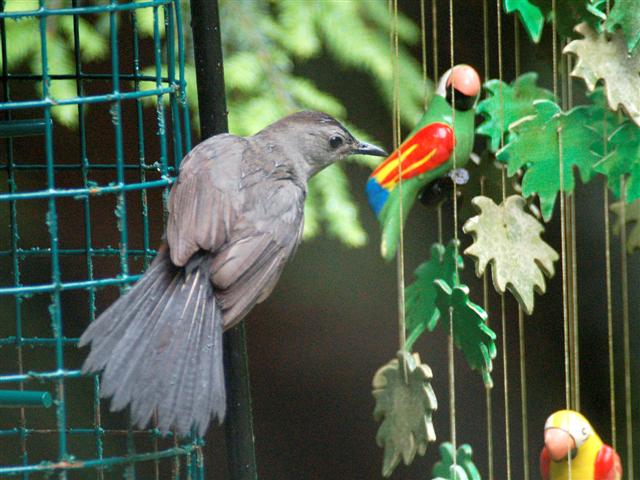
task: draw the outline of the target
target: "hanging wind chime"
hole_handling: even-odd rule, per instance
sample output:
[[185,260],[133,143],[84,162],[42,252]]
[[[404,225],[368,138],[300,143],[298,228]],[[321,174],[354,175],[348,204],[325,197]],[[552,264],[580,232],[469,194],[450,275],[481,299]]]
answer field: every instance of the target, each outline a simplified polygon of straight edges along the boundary
[[[609,212],[617,216],[613,231],[621,236],[626,439],[622,444],[625,478],[633,478],[633,458],[627,256],[640,248],[640,47],[640,5],[630,0],[586,0],[566,2],[535,0],[496,0],[498,79],[488,79],[488,1],[484,0],[484,97],[480,102],[481,78],[472,66],[454,63],[454,1],[449,0],[450,69],[439,80],[438,88],[417,125],[401,143],[399,114],[398,1],[388,0],[392,20],[390,38],[394,77],[393,110],[394,152],[373,171],[366,185],[367,198],[382,227],[381,254],[385,260],[398,259],[398,351],[396,357],[380,368],[373,377],[374,416],[380,423],[375,441],[384,449],[382,475],[388,478],[402,461],[408,465],[437,439],[432,420],[439,405],[431,381],[434,373],[414,348],[417,338],[441,326],[448,335],[450,441],[440,444],[440,461],[432,468],[432,479],[480,480],[481,476],[473,462],[471,446],[456,444],[454,347],[460,349],[469,367],[481,374],[486,391],[487,449],[475,455],[487,455],[488,479],[494,479],[491,394],[493,362],[497,355],[497,333],[489,326],[487,291],[476,293],[462,282],[463,254],[473,261],[477,277],[491,278],[500,297],[507,478],[511,479],[505,297],[508,291],[518,303],[521,413],[523,424],[522,448],[525,480],[531,476],[528,450],[526,375],[524,357],[524,320],[534,312],[536,294],[543,295],[559,261],[562,276],[565,406],[547,418],[541,438],[540,475],[545,479],[621,479],[623,467],[617,448]],[[605,443],[581,413],[576,256],[576,176],[585,184],[600,175],[606,176],[604,201],[606,248],[607,317],[612,447]],[[417,268],[414,282],[405,287],[403,226],[417,199],[437,199],[439,242],[431,246],[430,258]],[[535,72],[520,73],[518,21],[535,44],[540,41],[545,23],[550,23],[553,49],[553,89],[542,88]],[[476,135],[487,139],[479,170],[497,165],[500,170],[499,201],[484,194],[484,178],[475,178],[464,169],[472,155]],[[502,11],[513,14],[516,43],[516,78],[508,84],[503,80]],[[466,183],[481,182],[481,194],[471,200],[478,214],[462,222],[461,230],[472,238],[471,246],[460,252],[458,190]],[[453,238],[446,243],[442,240],[442,197],[450,194],[453,202]],[[560,254],[543,239],[544,226],[555,214],[560,216],[561,242]],[[574,107],[569,75],[585,80],[588,102]],[[437,5],[432,1],[434,75],[437,79]],[[426,36],[425,3],[421,0],[423,67],[426,82]],[[558,91],[558,66],[562,67],[562,95]],[[609,190],[620,200],[609,206]],[[476,113],[483,118],[478,127],[473,126]],[[483,307],[473,302],[482,297]]]

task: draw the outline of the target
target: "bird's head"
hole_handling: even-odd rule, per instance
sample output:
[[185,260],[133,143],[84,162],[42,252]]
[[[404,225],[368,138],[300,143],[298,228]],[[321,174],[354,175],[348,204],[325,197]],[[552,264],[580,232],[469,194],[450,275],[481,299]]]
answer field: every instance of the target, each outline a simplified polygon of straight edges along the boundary
[[474,108],[478,100],[481,89],[481,83],[480,78],[476,70],[470,66],[465,64],[461,64],[455,66],[447,71],[440,79],[436,92],[439,95],[445,98],[450,105],[454,106],[457,111],[466,111]]
[[353,154],[362,154],[386,157],[388,154],[380,147],[357,140],[342,124],[332,117],[324,113],[315,111],[303,111],[287,116],[266,129],[278,135],[286,138],[285,142],[292,142],[286,147],[297,149],[306,164],[308,176],[315,174],[325,167]]
[[577,412],[570,410],[561,410],[552,414],[545,423],[544,438],[545,445],[552,460],[557,462],[566,460],[569,455],[574,456],[579,448],[585,443],[594,432],[589,422],[584,416]]

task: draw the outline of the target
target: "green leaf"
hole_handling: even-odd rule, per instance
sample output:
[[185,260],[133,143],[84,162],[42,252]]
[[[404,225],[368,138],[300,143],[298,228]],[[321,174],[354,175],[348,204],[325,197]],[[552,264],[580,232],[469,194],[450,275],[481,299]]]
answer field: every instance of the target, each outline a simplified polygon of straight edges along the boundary
[[557,30],[560,35],[566,37],[570,37],[574,34],[573,30],[576,25],[582,22],[585,22],[593,26],[598,26],[602,17],[602,10],[604,7],[604,2],[591,0],[556,0],[555,5],[556,9],[553,11],[554,0],[531,0],[532,3],[540,7],[550,24],[555,16],[557,26]]
[[614,131],[608,138],[608,147],[609,153],[593,166],[596,171],[606,176],[609,186],[616,196],[620,197],[620,183],[621,177],[628,177],[626,184],[626,201],[630,203],[640,198],[640,128],[633,123],[626,122]]
[[518,195],[512,195],[499,205],[495,204],[492,199],[482,196],[475,197],[472,202],[480,214],[468,220],[463,227],[463,232],[472,234],[474,242],[464,253],[474,258],[478,277],[483,275],[487,267],[491,264],[493,282],[496,289],[503,295],[508,288],[529,315],[534,311],[534,291],[543,295],[546,289],[545,276],[550,277],[554,276],[554,262],[558,260],[558,253],[539,237],[545,228],[535,217],[524,211],[526,204],[523,198]]
[[456,268],[456,262],[459,269],[463,267],[463,259],[458,253],[458,242],[452,240],[446,248],[441,244],[436,243],[431,246],[431,258],[419,266],[415,272],[416,280],[405,289],[406,303],[407,335],[406,349],[410,350],[417,339],[426,330],[431,331],[435,328],[440,317],[440,312],[436,307],[436,298],[437,292],[434,281],[440,279],[453,286],[459,284]]
[[[496,153],[498,160],[507,163],[509,176],[516,174],[520,168],[525,168],[522,184],[522,191],[524,198],[535,194],[539,196],[544,219],[548,221],[552,215],[557,195],[560,191],[572,192],[575,186],[574,167],[578,169],[582,181],[586,183],[592,178],[594,172],[592,166],[598,157],[589,149],[593,142],[593,132],[587,128],[589,117],[589,109],[583,106],[577,107],[566,113],[562,112],[559,106],[549,100],[538,100],[533,103],[537,114],[525,118],[511,126],[512,135],[508,144]],[[562,161],[563,183],[560,182],[560,167]],[[560,137],[562,141],[562,155],[560,155]]]
[[487,324],[487,314],[482,308],[469,300],[469,288],[465,285],[457,285],[452,288],[444,280],[435,280],[437,292],[436,305],[440,312],[441,323],[447,332],[451,332],[450,321],[453,320],[453,337],[455,345],[461,350],[470,368],[479,371],[482,375],[486,387],[492,387],[493,383],[491,378],[492,364],[492,359],[495,358],[497,352],[495,343],[496,335]]
[[538,43],[541,37],[544,21],[544,15],[538,6],[534,5],[528,0],[505,0],[504,7],[505,11],[508,13],[518,12],[520,19],[533,42]]
[[616,220],[613,227],[613,231],[616,235],[620,235],[622,228],[631,228],[627,235],[627,242],[626,246],[628,253],[632,253],[637,250],[640,250],[640,199],[628,204],[623,204],[623,202],[617,202],[611,205],[610,209],[616,216]]
[[467,444],[461,445],[457,450],[454,462],[454,449],[452,444],[448,442],[443,442],[439,448],[441,460],[435,464],[432,470],[432,474],[435,478],[432,480],[481,480],[481,476],[472,459],[473,452],[471,446]]
[[485,121],[475,130],[479,134],[490,137],[490,150],[494,152],[499,148],[502,136],[507,134],[510,125],[526,116],[535,114],[534,101],[544,99],[552,100],[553,94],[548,90],[540,87],[536,84],[538,76],[536,72],[529,72],[521,75],[509,85],[499,80],[490,80],[483,84],[488,93],[488,97],[479,103],[476,110],[485,117]]
[[419,355],[400,350],[398,357],[379,369],[373,379],[373,395],[376,401],[373,417],[378,421],[382,420],[376,436],[377,445],[384,448],[383,476],[389,477],[402,459],[406,465],[410,464],[417,454],[424,455],[429,442],[434,442],[436,437],[432,421],[432,412],[437,409],[437,400],[430,382],[432,378],[431,369],[425,364],[421,364]]
[[640,5],[638,0],[616,0],[605,23],[606,30],[609,32],[615,32],[617,28],[621,29],[626,40],[628,52],[632,53],[640,41],[640,16],[639,11]]
[[608,138],[613,131],[626,121],[625,117],[620,116],[608,108],[606,96],[603,87],[596,87],[593,91],[588,93],[588,97],[591,103],[588,105],[589,119],[589,128],[593,130],[596,134],[597,140],[592,146],[598,155],[603,156],[605,151],[603,138]]

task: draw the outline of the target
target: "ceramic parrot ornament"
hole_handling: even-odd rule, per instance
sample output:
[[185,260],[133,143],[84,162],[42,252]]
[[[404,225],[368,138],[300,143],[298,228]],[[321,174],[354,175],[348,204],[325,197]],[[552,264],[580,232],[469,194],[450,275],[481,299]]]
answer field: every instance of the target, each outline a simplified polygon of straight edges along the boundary
[[547,420],[545,425],[544,440],[545,444],[540,455],[540,467],[543,480],[620,480],[622,476],[622,468],[620,458],[613,448],[603,443],[586,418],[579,413],[571,410],[561,410],[552,414]]
[[[481,88],[480,78],[475,69],[468,65],[461,64],[452,68],[441,77],[436,92],[423,116],[405,141],[374,170],[366,184],[366,191],[369,203],[380,222],[382,227],[381,254],[386,259],[391,259],[396,253],[400,230],[404,225],[406,218],[421,190],[433,181],[466,164],[470,157],[473,146],[475,108]],[[400,218],[399,197],[402,196],[402,218]],[[402,182],[402,195],[398,186],[401,175]]]

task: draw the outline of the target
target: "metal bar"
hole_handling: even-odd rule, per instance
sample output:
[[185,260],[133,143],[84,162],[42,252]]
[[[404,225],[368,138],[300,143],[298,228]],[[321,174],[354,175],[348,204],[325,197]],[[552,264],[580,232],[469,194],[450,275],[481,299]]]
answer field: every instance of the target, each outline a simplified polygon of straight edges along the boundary
[[25,374],[0,375],[0,383],[9,383],[22,382],[30,380],[36,380],[40,381],[45,380],[50,380],[57,381],[64,378],[82,378],[83,376],[81,370],[58,370],[54,371],[38,372],[30,371]]
[[38,293],[52,293],[57,290],[62,291],[81,289],[85,289],[95,287],[118,286],[126,284],[133,283],[139,279],[141,275],[124,275],[119,277],[94,280],[90,280],[71,282],[62,282],[58,280],[56,283],[29,286],[7,287],[0,288],[0,296],[5,295],[18,295],[22,297]]
[[[53,167],[56,170],[77,170],[83,168],[90,170],[116,170],[116,164],[88,164],[84,167],[82,163],[70,163],[68,164],[54,164]],[[127,164],[123,165],[123,169],[137,171],[140,169],[153,172],[160,172],[160,165],[156,162],[150,164]],[[15,164],[11,167],[15,170],[46,170],[48,166],[41,164]],[[168,172],[172,174],[176,172],[173,167],[169,167]],[[8,168],[7,164],[0,164],[0,169],[6,169]]]
[[186,456],[192,453],[198,446],[196,443],[187,445],[171,448],[157,452],[149,453],[142,453],[131,455],[98,459],[84,460],[75,460],[63,461],[55,463],[49,462],[45,462],[34,465],[20,466],[0,467],[0,477],[6,476],[19,475],[25,472],[33,473],[50,472],[64,472],[68,470],[77,470],[93,468],[107,468],[134,462],[141,462],[164,458],[170,458],[178,456]]
[[[119,249],[111,247],[97,249],[88,247],[87,248],[69,249],[59,249],[59,256],[75,256],[85,254],[85,253],[93,257],[98,256],[109,256],[118,255]],[[42,256],[50,257],[51,252],[50,248],[33,247],[28,249],[17,248],[14,250],[4,250],[0,251],[0,257],[12,256],[16,256],[21,258],[25,257]],[[154,249],[128,249],[127,254],[131,257],[135,258],[144,257],[152,257],[158,252]]]
[[172,184],[174,180],[170,178],[142,183],[136,183],[84,188],[68,189],[56,189],[52,187],[46,190],[17,193],[3,194],[0,195],[0,201],[43,199],[50,199],[62,197],[78,197],[93,196],[111,193],[119,193],[159,187],[166,187]]
[[41,4],[40,8],[36,10],[32,10],[5,12],[0,12],[0,18],[11,18],[18,19],[26,17],[32,18],[54,16],[79,15],[87,15],[103,13],[109,13],[121,11],[133,10],[164,5],[173,3],[173,0],[149,0],[145,1],[85,7],[69,8],[49,9]]
[[43,108],[68,105],[103,103],[157,96],[172,93],[177,87],[175,86],[158,88],[135,92],[121,92],[81,97],[73,97],[65,99],[54,99],[47,96],[40,100],[19,101],[0,103],[0,111],[9,110]]
[[22,408],[27,407],[40,407],[49,408],[53,403],[50,393],[46,391],[5,390],[0,390],[0,407]]
[[46,124],[44,119],[35,119],[31,120],[14,120],[0,121],[0,138],[4,138],[28,136],[35,136],[44,135]]
[[[249,375],[244,322],[240,322],[237,326],[225,332],[223,345],[225,362],[225,377],[227,388],[227,411],[225,423],[225,432],[229,473],[232,480],[252,480],[258,478],[256,465]],[[200,121],[202,139],[228,131],[223,68],[223,61],[218,0],[191,0],[191,9]]]

